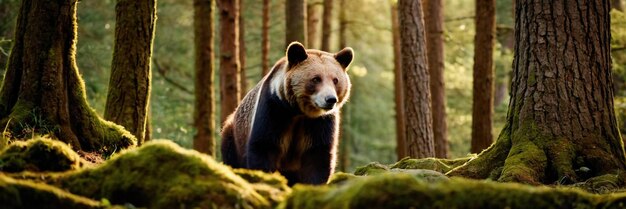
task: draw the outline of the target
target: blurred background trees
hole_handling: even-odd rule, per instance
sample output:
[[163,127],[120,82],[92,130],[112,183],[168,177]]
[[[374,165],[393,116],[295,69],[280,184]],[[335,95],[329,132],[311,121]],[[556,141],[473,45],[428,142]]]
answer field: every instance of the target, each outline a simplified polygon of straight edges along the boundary
[[[397,2],[393,0],[334,0],[330,26],[329,52],[340,50],[341,43],[354,48],[356,53],[355,60],[349,71],[353,85],[351,99],[344,107],[342,138],[346,137],[347,160],[351,163],[344,169],[352,170],[357,166],[374,161],[385,163],[396,161],[396,130],[394,54],[392,30],[392,5]],[[196,129],[193,125],[195,66],[194,22],[193,1],[157,0],[158,15],[152,56],[153,76],[150,102],[152,138],[166,138],[191,149]],[[445,1],[443,8],[443,80],[445,84],[445,106],[449,152],[448,157],[461,157],[470,153],[472,114],[475,19],[475,0]],[[106,101],[114,45],[115,19],[115,1],[111,0],[81,1],[78,5],[78,29],[77,62],[85,82],[89,103],[102,115]],[[245,29],[241,35],[245,44],[245,55],[244,78],[249,87],[260,80],[264,69],[268,69],[277,60],[284,55],[285,39],[286,31],[285,0],[240,0],[242,5],[240,21]],[[494,82],[494,111],[492,133],[497,136],[504,124],[508,103],[514,34],[513,0],[498,0],[496,4],[496,39],[493,52]],[[626,25],[626,16],[622,13],[612,11],[612,49],[615,89],[615,105],[622,133],[626,133],[626,128],[621,121],[626,120]],[[15,20],[20,0],[0,0],[0,68],[3,73],[13,37]],[[325,0],[307,0],[302,7],[317,7],[313,13],[318,17],[316,37],[308,42],[319,48],[322,42],[322,22]],[[219,27],[214,29],[215,58],[223,55],[220,49]],[[217,78],[214,82],[215,103],[220,101],[219,82]],[[212,21],[218,26],[220,11],[216,8]],[[221,125],[220,117],[214,118],[217,133]],[[220,60],[215,59],[214,68],[219,70]],[[264,24],[267,32],[267,39],[263,38]],[[215,108],[215,115],[221,115],[220,108]],[[268,8],[264,17],[264,2]],[[214,79],[218,77],[220,71],[215,71]],[[311,12],[303,11],[310,17]],[[267,58],[262,58],[265,50]]]

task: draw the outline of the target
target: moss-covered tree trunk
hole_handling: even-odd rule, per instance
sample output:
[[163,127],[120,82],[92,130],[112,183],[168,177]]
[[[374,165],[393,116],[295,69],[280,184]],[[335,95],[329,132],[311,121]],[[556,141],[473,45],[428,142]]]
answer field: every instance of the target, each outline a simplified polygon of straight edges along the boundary
[[306,30],[306,0],[286,0],[285,3],[285,18],[286,26],[285,49],[292,41],[297,41],[301,43],[307,43]]
[[108,92],[104,114],[104,118],[123,126],[137,138],[139,146],[143,143],[145,136],[151,85],[151,63],[152,45],[154,36],[156,16],[156,0],[118,0],[116,4],[116,22],[114,50],[111,68],[111,74]]
[[241,67],[239,61],[239,32],[238,28],[239,20],[239,0],[218,0],[218,7],[220,11],[220,83],[221,121],[224,122],[227,116],[234,112],[239,103],[240,93],[241,93],[239,72]]
[[495,0],[476,0],[476,33],[474,43],[473,88],[471,150],[472,153],[478,153],[490,146],[493,142],[492,125],[494,110],[494,78],[493,55],[496,30],[496,23]]
[[432,126],[432,118],[430,102],[430,89],[425,40],[425,29],[422,14],[421,1],[407,0],[400,0],[398,5],[399,11],[401,50],[401,55],[404,97],[405,129],[405,136],[407,152],[408,156],[419,158],[430,157],[434,157],[435,153]]
[[403,90],[403,84],[401,62],[401,48],[399,27],[398,10],[398,6],[397,2],[392,2],[391,9],[393,44],[394,56],[394,90],[395,110],[396,132],[396,151],[397,159],[399,160],[407,156],[406,152],[405,137],[404,109]]
[[136,138],[122,127],[99,117],[93,109],[87,103],[83,80],[80,76],[75,61],[77,35],[76,8],[77,0],[57,1],[31,0],[23,0],[20,9],[16,29],[15,43],[10,55],[8,67],[0,93],[0,115],[2,125],[8,124],[8,128],[18,138],[21,134],[34,132],[52,134],[78,150],[111,152],[125,148],[136,144]]
[[433,133],[435,144],[435,155],[439,158],[447,158],[448,154],[448,142],[447,133],[445,89],[444,74],[444,40],[443,21],[444,17],[443,12],[443,0],[429,0],[425,1],[424,14],[426,29],[426,38],[428,62],[428,66],[430,78],[431,102],[432,111]]
[[198,151],[214,156],[215,152],[215,113],[214,76],[214,0],[194,0],[194,25],[195,59],[195,89],[194,126],[196,130],[193,143],[193,148]]
[[270,66],[269,59],[269,50],[270,46],[269,35],[269,21],[270,23],[269,14],[269,7],[270,1],[268,0],[263,0],[262,9],[262,34],[261,49],[261,53],[262,76],[266,75],[269,71]]
[[506,181],[524,182],[532,184],[582,181],[594,176],[622,172],[626,169],[624,150],[621,142],[613,107],[613,93],[611,77],[610,36],[610,21],[608,1],[579,1],[575,3],[565,0],[546,1],[532,0],[517,0],[515,24],[516,40],[511,99],[506,123],[496,143],[468,163],[449,172],[449,176],[462,176],[474,178],[488,178]]

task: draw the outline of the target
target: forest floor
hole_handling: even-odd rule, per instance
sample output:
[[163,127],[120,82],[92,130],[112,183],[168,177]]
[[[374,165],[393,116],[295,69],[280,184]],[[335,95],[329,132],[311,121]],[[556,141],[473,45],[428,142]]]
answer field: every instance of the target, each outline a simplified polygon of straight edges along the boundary
[[592,184],[560,185],[533,186],[514,183],[502,183],[489,180],[476,180],[454,177],[446,177],[443,173],[463,164],[475,156],[455,160],[427,159],[405,159],[390,165],[374,163],[361,167],[353,174],[339,172],[334,174],[327,185],[316,186],[306,185],[287,186],[285,178],[276,173],[272,174],[241,169],[233,169],[218,162],[209,156],[183,148],[172,142],[165,140],[151,141],[140,147],[125,150],[105,160],[83,153],[79,154],[63,143],[43,137],[36,137],[27,141],[17,141],[0,148],[0,200],[3,208],[221,208],[626,208],[626,193],[613,181],[597,181]]

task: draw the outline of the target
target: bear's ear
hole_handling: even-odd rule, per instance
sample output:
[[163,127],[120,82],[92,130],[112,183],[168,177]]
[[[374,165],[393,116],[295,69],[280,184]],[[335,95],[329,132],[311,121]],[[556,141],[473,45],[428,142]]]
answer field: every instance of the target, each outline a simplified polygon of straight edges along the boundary
[[335,58],[344,69],[345,70],[346,70],[348,66],[349,66],[353,59],[354,53],[352,48],[351,47],[347,47],[343,49],[335,54]]
[[301,43],[297,42],[293,42],[288,46],[286,54],[289,63],[289,67],[297,64],[303,61],[308,58],[308,56],[304,47]]

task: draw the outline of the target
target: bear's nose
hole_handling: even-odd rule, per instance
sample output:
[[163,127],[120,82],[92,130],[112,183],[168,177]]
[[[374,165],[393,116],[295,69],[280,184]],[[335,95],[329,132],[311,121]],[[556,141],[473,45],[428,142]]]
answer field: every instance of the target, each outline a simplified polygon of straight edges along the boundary
[[325,98],[327,104],[335,104],[337,102],[337,98],[334,96],[328,96],[327,98],[326,96],[326,100]]

